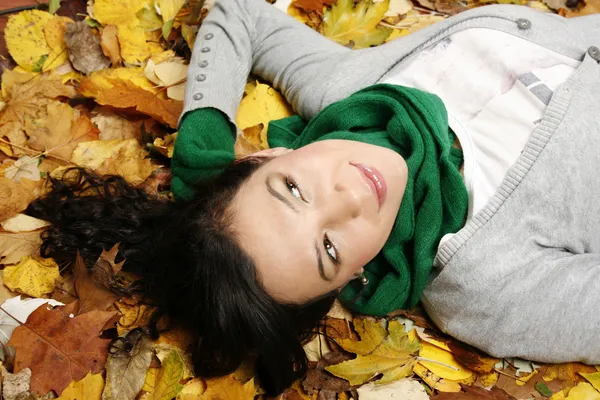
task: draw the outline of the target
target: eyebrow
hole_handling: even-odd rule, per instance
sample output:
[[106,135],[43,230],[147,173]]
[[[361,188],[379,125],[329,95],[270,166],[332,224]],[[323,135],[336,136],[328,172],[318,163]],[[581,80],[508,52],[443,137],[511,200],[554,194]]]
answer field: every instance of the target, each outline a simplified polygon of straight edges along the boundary
[[300,211],[285,197],[280,193],[273,188],[270,182],[270,177],[266,178],[266,183],[267,189],[271,195],[280,201],[287,206],[292,210],[297,213]]
[[321,252],[320,253],[319,247],[316,241],[315,242],[315,248],[317,259],[318,270],[320,275],[323,280],[327,281],[331,281],[331,279],[326,276],[324,272],[324,266],[323,264]]

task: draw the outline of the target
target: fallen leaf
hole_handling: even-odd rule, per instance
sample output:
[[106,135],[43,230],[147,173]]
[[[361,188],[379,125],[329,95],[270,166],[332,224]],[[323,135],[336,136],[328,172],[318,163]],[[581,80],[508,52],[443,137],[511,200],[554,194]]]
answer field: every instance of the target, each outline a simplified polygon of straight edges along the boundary
[[535,384],[535,388],[542,396],[547,397],[551,397],[553,393],[552,392],[547,386],[547,385],[542,382],[538,382]]
[[21,233],[12,233],[0,232],[0,265],[8,265],[17,263],[24,256],[35,256],[39,255],[39,250],[41,243],[40,232],[36,231],[31,232]]
[[134,108],[139,112],[148,115],[173,128],[177,128],[177,122],[183,108],[182,102],[173,100],[164,100],[149,92],[129,82],[125,82],[112,80],[113,86],[109,89],[97,92],[94,97],[97,103],[104,105],[109,105],[118,108]]
[[78,252],[73,269],[74,270],[75,292],[79,300],[78,305],[74,311],[75,315],[79,315],[92,310],[105,310],[118,300],[121,297],[110,290],[109,283],[114,280],[114,273],[107,268],[101,263],[97,263],[90,268],[87,268],[80,254]]
[[163,155],[171,159],[174,151],[174,147],[175,141],[177,137],[177,133],[173,134],[167,135],[163,138],[158,137],[154,140],[153,147],[157,150]]
[[150,365],[152,357],[152,343],[148,335],[141,330],[133,330],[125,336],[118,339],[112,346],[111,351],[106,366],[107,370],[106,385],[102,397],[103,400],[111,400],[134,399],[143,387],[146,374]]
[[65,33],[65,40],[69,55],[70,60],[75,69],[87,75],[94,71],[105,69],[110,66],[110,59],[103,54],[99,38],[92,32],[92,28],[85,22],[82,21],[68,24]]
[[25,368],[17,373],[10,373],[2,367],[2,398],[6,400],[12,400],[29,399],[30,383],[32,375],[31,369]]
[[117,36],[118,30],[116,26],[112,25],[109,25],[103,28],[100,43],[103,52],[110,60],[112,67],[117,67],[121,65],[122,61],[119,44]]
[[57,400],[101,400],[104,386],[104,379],[102,378],[102,374],[96,374],[88,373],[81,381],[72,381],[63,391],[61,395]]
[[80,166],[89,168],[100,174],[115,174],[123,176],[126,180],[134,184],[138,184],[144,181],[152,172],[157,167],[146,157],[147,153],[141,145],[134,139],[117,139],[111,140],[80,142],[72,154],[71,161]]
[[20,183],[21,179],[24,178],[31,181],[40,181],[40,172],[38,165],[40,161],[38,157],[23,156],[10,165],[6,165],[6,168],[0,168],[0,172],[3,173],[5,177],[17,183]]
[[66,25],[73,22],[70,18],[55,16],[47,22],[44,27],[44,33],[46,41],[50,50],[50,52],[42,68],[42,71],[48,71],[58,67],[66,63],[68,63],[69,59],[64,37],[66,30]]
[[384,385],[378,385],[373,382],[362,386],[357,389],[358,395],[360,400],[391,400],[398,399],[421,400],[428,400],[429,398],[423,386],[423,385],[412,379],[406,378]]
[[515,400],[515,398],[498,388],[493,388],[488,390],[474,386],[462,386],[465,392],[455,393],[440,393],[433,397],[432,400],[505,400]]
[[108,346],[110,339],[99,337],[102,329],[107,323],[115,318],[117,312],[93,311],[71,318],[77,302],[61,307],[55,307],[49,310],[43,305],[32,313],[25,324],[16,328],[9,342],[16,349],[15,372],[29,367],[32,371],[31,391],[40,394],[53,390],[60,395],[71,381],[83,379],[88,372],[97,373],[101,372],[106,361]]
[[239,159],[269,147],[267,143],[261,143],[261,133],[265,125],[261,123],[260,124],[246,128],[242,131],[238,131],[234,147],[234,152],[236,159]]
[[409,11],[413,9],[412,3],[408,0],[390,0],[388,9],[384,15],[386,17],[394,17],[408,13]]
[[243,384],[237,380],[233,374],[231,374],[224,377],[208,379],[206,381],[206,389],[202,398],[204,400],[227,400],[231,399],[242,400],[254,400],[255,388],[254,378]]
[[40,219],[35,218],[24,214],[19,213],[14,216],[7,219],[1,222],[0,224],[2,228],[5,231],[14,233],[34,231],[45,227],[49,225],[49,223]]
[[389,0],[384,0],[375,4],[372,0],[365,0],[360,2],[355,5],[352,0],[338,0],[337,4],[333,6],[325,12],[322,27],[322,34],[342,45],[357,49],[365,48],[383,43],[393,30],[385,27],[379,27],[378,25],[384,17],[389,7]]
[[149,3],[147,0],[122,0],[118,1],[110,0],[95,0],[93,4],[93,15],[95,19],[103,25],[116,25],[125,24],[135,19],[138,11]]
[[154,54],[162,52],[164,48],[159,44],[160,38],[160,32],[147,32],[142,26],[140,21],[136,19],[126,24],[117,24],[118,31],[117,34],[120,47],[121,56],[126,63],[135,64],[139,65],[145,61]]
[[22,299],[20,295],[6,300],[2,303],[0,313],[0,343],[6,345],[10,339],[15,328],[25,323],[30,314],[43,304],[49,304],[51,307],[64,305],[62,303],[52,299],[32,298]]
[[564,363],[560,364],[549,365],[547,369],[544,372],[542,377],[545,382],[556,380],[561,380],[573,382],[580,382],[585,380],[580,373],[592,373],[596,372],[595,367],[580,363]]
[[341,392],[350,390],[350,384],[347,380],[336,377],[318,368],[310,368],[302,382],[302,386],[308,393],[312,393],[316,390],[328,390],[336,392]]
[[594,388],[600,392],[600,372],[590,373],[584,373],[580,372],[580,376],[581,374]]
[[181,391],[178,395],[176,400],[202,400],[202,396],[206,389],[206,384],[203,379],[198,378],[194,378],[186,383]]
[[19,66],[28,71],[40,72],[51,51],[46,41],[44,33],[44,28],[48,22],[54,18],[50,13],[38,10],[28,10],[10,16],[4,32],[4,37],[6,41],[9,53]]
[[499,359],[485,355],[483,352],[471,346],[451,340],[447,344],[455,359],[459,362],[459,363],[476,372],[481,373],[489,373],[493,370],[496,363],[500,361]]
[[306,12],[313,11],[323,15],[323,11],[324,7],[333,6],[336,2],[336,0],[294,0],[292,3],[294,6]]
[[[378,322],[368,322],[361,330],[357,329],[361,339],[358,343],[345,339],[338,342],[346,351],[357,353],[356,359],[343,362],[339,364],[326,367],[327,371],[337,376],[348,380],[352,386],[363,383],[378,374],[383,374],[382,378],[378,380],[378,384],[384,384],[410,375],[416,362],[415,354],[420,348],[418,341],[411,341],[404,331],[404,327],[397,321],[389,321],[387,333],[383,327]],[[358,320],[354,320],[355,328]],[[370,321],[368,318],[362,321]]]
[[458,363],[451,352],[445,350],[426,342],[422,342],[419,354],[420,359],[419,363],[441,378],[452,380],[459,380],[468,379],[473,376],[473,372]]
[[163,37],[168,38],[171,28],[167,29],[166,27],[172,26],[176,15],[184,4],[186,0],[158,0],[157,5],[161,15],[164,23],[163,28]]
[[47,106],[47,115],[42,119],[26,124],[26,131],[29,137],[28,143],[30,147],[37,150],[44,151],[48,154],[57,156],[64,160],[69,160],[78,143],[94,140],[98,139],[98,131],[86,115],[81,114],[79,110],[71,108],[68,104],[57,101],[50,101]]
[[488,389],[492,387],[497,383],[499,375],[497,372],[490,372],[492,373],[485,374],[481,374],[479,377],[479,381],[484,388]]
[[24,256],[17,265],[5,267],[3,279],[6,286],[11,290],[15,292],[25,294],[34,297],[41,297],[52,292],[55,286],[55,282],[60,276],[58,265],[50,258],[45,259],[41,258],[33,258],[29,256]]
[[453,381],[441,378],[437,376],[419,363],[414,366],[414,373],[422,379],[432,390],[436,390],[440,392],[449,393],[454,393],[461,392],[461,387],[459,382]]
[[593,386],[586,382],[580,382],[577,386],[573,387],[569,392],[565,400],[600,400],[600,392],[596,391]]
[[154,309],[148,305],[142,303],[134,305],[129,305],[124,302],[120,301],[115,303],[115,308],[120,312],[121,316],[117,324],[117,331],[120,336],[127,332],[139,327],[147,325]]
[[[169,357],[172,352],[176,352],[182,364],[182,373],[181,380],[185,380],[194,377],[194,368],[190,353],[186,353],[182,348],[166,343],[154,343],[153,348],[157,357],[162,363]],[[254,376],[254,369],[250,370],[248,374],[242,374],[239,367],[234,373],[240,381],[246,381]]]
[[98,127],[100,140],[125,139],[139,139],[141,136],[141,121],[131,121],[124,117],[112,111],[100,108],[90,120]]
[[162,362],[160,368],[156,373],[155,379],[149,383],[147,380],[148,385],[145,390],[151,393],[150,399],[154,400],[170,400],[176,397],[183,388],[179,381],[183,378],[183,363],[177,351],[171,351]]
[[[144,30],[150,32],[159,30],[163,27],[163,22],[161,17],[156,11],[155,7],[151,7],[148,5],[146,5],[136,13],[136,17],[138,18],[140,25]],[[193,48],[193,45],[189,48]]]
[[144,75],[144,68],[138,67],[123,67],[119,68],[113,68],[94,72],[89,76],[82,80],[77,87],[78,92],[87,97],[95,97],[100,93],[108,89],[112,89],[114,85],[111,82],[117,81],[128,82],[134,85],[152,93],[159,94],[155,84],[149,80]]

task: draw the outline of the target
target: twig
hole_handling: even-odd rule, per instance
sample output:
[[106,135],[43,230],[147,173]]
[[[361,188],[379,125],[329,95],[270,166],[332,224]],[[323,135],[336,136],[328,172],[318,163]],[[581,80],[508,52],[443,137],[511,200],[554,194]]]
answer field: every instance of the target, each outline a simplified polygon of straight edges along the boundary
[[40,4],[24,6],[16,7],[11,9],[1,10],[0,11],[0,16],[5,15],[16,13],[27,10],[39,9],[43,9],[49,7],[47,6],[49,5],[40,3]]
[[441,365],[454,370],[459,372],[459,368],[443,363],[439,361],[427,358],[423,358],[423,357],[418,356],[415,358],[419,361],[424,361],[433,363]]
[[524,383],[527,383],[527,381],[519,378],[520,377],[513,376],[504,372],[501,371],[497,369],[494,369],[494,371],[501,375],[503,375],[510,378],[520,381]]

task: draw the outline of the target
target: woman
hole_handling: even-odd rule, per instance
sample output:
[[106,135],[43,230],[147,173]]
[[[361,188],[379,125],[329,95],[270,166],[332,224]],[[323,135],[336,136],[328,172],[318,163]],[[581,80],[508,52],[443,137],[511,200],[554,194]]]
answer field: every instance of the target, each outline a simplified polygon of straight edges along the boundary
[[[44,255],[71,258],[79,248],[88,260],[117,241],[130,269],[144,274],[148,291],[172,318],[188,321],[201,337],[194,354],[198,372],[203,375],[230,373],[246,356],[254,356],[262,386],[278,393],[306,370],[306,361],[300,343],[338,295],[353,310],[378,316],[420,300],[440,329],[497,357],[516,356],[547,362],[577,361],[600,363],[600,346],[595,339],[600,320],[593,307],[600,299],[600,238],[598,226],[600,182],[595,175],[600,143],[600,124],[593,112],[600,104],[600,17],[594,16],[568,20],[522,7],[494,6],[469,11],[380,47],[355,51],[331,42],[260,0],[220,0],[208,14],[198,35],[190,65],[186,99],[173,160],[173,190],[178,202],[171,203],[151,198],[119,179],[77,175],[82,179],[57,181],[53,193],[31,205],[29,214],[50,220],[53,225],[44,235]],[[250,70],[275,84],[308,124],[296,117],[269,124],[270,149],[233,163],[234,117]]]

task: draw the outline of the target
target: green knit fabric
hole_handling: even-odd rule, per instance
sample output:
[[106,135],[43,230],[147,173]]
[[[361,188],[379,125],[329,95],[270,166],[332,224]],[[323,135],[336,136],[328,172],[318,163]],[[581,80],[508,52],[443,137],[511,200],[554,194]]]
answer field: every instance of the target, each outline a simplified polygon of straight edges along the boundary
[[[299,117],[292,117],[270,123],[268,133],[269,146],[276,147],[298,148],[317,140],[336,139],[356,140],[393,149],[405,157],[409,173],[408,182],[398,215],[389,238],[381,252],[364,267],[369,283],[363,290],[361,283],[352,282],[341,291],[340,298],[350,309],[364,314],[383,315],[399,308],[410,308],[417,303],[428,279],[439,242],[444,235],[458,231],[465,222],[468,202],[467,193],[459,169],[461,158],[452,145],[453,135],[449,132],[445,107],[439,97],[415,89],[392,85],[373,85],[329,106],[307,123]],[[173,171],[175,197],[184,197],[184,192],[177,182],[190,182],[203,175],[196,173],[191,180],[188,175],[194,164],[188,161],[185,169],[178,166],[178,152],[197,153],[197,145],[189,143],[191,135],[181,135],[190,118],[186,116],[176,143]],[[204,160],[202,166],[216,165],[218,163]],[[204,157],[210,158],[210,153],[203,149]],[[227,147],[233,149],[233,144],[228,142]],[[195,125],[202,122],[195,119]]]

